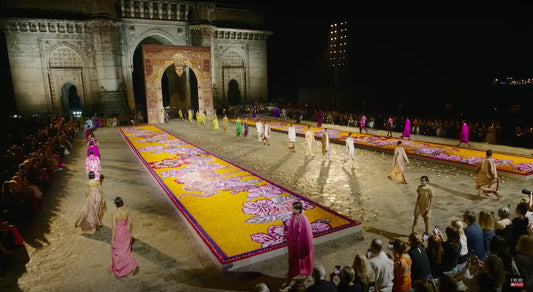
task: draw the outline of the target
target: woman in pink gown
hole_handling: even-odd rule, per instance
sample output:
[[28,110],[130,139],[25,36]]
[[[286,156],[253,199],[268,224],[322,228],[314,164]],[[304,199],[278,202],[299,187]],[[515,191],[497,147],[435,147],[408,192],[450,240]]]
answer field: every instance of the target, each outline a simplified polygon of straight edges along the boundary
[[401,138],[408,138],[410,141],[411,131],[411,122],[408,117],[405,122],[404,129]]
[[463,124],[460,132],[459,143],[457,146],[459,146],[463,143],[469,144],[468,145],[470,149],[471,145],[469,142],[469,129],[467,124],[466,121],[463,121]]
[[88,176],[90,180],[86,182],[85,192],[86,196],[86,202],[82,209],[80,214],[75,224],[75,227],[80,227],[83,232],[88,232],[93,230],[98,227],[102,227],[101,219],[105,210],[105,202],[102,191],[101,184],[99,181],[95,180],[95,172],[89,172]]
[[113,215],[113,223],[112,232],[111,249],[112,263],[109,269],[116,277],[123,277],[128,275],[134,271],[134,275],[138,270],[138,265],[132,253],[131,248],[132,239],[130,233],[132,228],[132,224],[129,215],[129,210],[125,207],[123,207],[123,201],[121,197],[116,197],[114,202],[117,208],[116,212]]
[[289,267],[288,277],[289,281],[294,277],[300,275],[309,276],[313,270],[313,236],[311,224],[308,219],[303,213],[303,206],[301,202],[293,202],[293,212],[290,220],[285,225],[288,249]]

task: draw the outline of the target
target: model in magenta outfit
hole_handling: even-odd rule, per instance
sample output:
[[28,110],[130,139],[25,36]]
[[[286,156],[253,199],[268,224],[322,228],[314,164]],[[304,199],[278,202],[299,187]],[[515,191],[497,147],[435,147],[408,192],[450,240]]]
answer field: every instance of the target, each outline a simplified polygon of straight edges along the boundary
[[405,122],[404,129],[401,138],[408,138],[410,141],[411,131],[411,123],[408,117]]
[[317,127],[321,127],[322,125],[323,114],[322,111],[320,111],[318,112]]
[[288,248],[289,267],[288,278],[289,280],[298,275],[310,275],[313,270],[313,236],[311,224],[308,219],[303,213],[303,206],[301,202],[293,202],[293,212],[291,218],[285,227],[286,231],[286,236]]
[[366,116],[364,115],[363,114],[360,120],[360,133],[362,133],[363,129],[367,134],[368,132],[366,128]]
[[101,159],[98,146],[93,143],[90,142],[88,147],[87,150],[87,158],[90,154],[91,149],[92,150],[94,155]]
[[466,121],[463,121],[463,124],[459,134],[459,144],[456,146],[460,146],[463,143],[469,144],[468,145],[470,149],[471,145],[469,142],[469,129],[467,124]]

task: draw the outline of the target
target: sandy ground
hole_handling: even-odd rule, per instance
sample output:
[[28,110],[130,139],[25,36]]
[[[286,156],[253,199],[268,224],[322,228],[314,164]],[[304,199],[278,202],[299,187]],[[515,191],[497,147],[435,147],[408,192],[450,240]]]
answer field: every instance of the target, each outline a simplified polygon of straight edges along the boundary
[[[84,183],[85,138],[81,132],[77,135],[70,155],[65,158],[65,170],[57,174],[54,186],[48,190],[43,200],[43,211],[35,218],[21,224],[19,228],[26,242],[24,248],[17,250],[15,264],[0,282],[0,291],[250,291],[257,282],[266,282],[276,292],[284,281],[288,269],[286,254],[225,273],[216,265],[186,226],[163,191],[131,150],[116,128],[103,128],[96,131],[102,157],[103,189],[108,208],[104,218],[104,227],[93,234],[85,234],[73,225],[85,200]],[[420,176],[427,174],[436,193],[433,209],[432,225],[447,226],[453,218],[459,218],[465,209],[496,211],[499,207],[509,204],[514,207],[525,196],[519,192],[524,188],[530,188],[532,182],[502,174],[501,192],[504,198],[499,201],[489,198],[474,202],[474,178],[472,170],[412,158],[407,170],[408,185],[396,183],[386,178],[392,167],[392,153],[355,148],[356,165],[354,170],[342,165],[346,146],[333,144],[332,163],[322,164],[319,154],[319,142],[315,143],[315,158],[305,158],[303,138],[297,138],[296,153],[289,153],[287,146],[287,134],[273,132],[270,147],[257,143],[254,127],[248,139],[236,137],[233,124],[227,134],[186,121],[172,120],[162,128],[206,150],[214,153],[284,187],[363,223],[363,231],[360,236],[350,235],[315,246],[315,263],[324,265],[329,273],[335,265],[351,265],[355,254],[365,252],[374,237],[386,241],[396,238],[406,239],[411,230],[416,192]],[[108,270],[110,263],[111,214],[114,210],[113,198],[120,195],[130,209],[134,227],[134,254],[140,266],[139,274],[117,279]],[[474,148],[529,155],[531,150],[518,148],[473,143]],[[432,137],[414,136],[413,140],[419,139],[453,145],[458,141]],[[418,231],[423,232],[423,221],[419,220]],[[384,134],[380,131],[370,129],[369,133]]]

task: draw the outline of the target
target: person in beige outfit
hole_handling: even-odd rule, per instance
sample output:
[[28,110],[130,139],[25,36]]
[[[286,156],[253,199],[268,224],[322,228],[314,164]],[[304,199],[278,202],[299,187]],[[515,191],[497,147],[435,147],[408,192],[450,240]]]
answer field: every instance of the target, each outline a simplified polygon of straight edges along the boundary
[[424,220],[425,228],[425,232],[429,233],[430,220],[432,201],[434,195],[432,187],[429,184],[429,178],[426,176],[422,176],[420,179],[420,184],[417,189],[418,196],[417,199],[414,212],[414,220],[412,228],[412,232],[415,232],[416,225],[419,217],[421,216]]

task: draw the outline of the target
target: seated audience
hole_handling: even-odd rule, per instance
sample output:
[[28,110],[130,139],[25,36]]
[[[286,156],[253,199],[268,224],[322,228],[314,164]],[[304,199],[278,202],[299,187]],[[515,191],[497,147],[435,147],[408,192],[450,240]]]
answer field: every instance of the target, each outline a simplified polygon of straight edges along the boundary
[[485,252],[489,250],[489,245],[491,241],[495,234],[493,219],[492,215],[489,212],[485,211],[481,211],[478,216],[478,222],[483,232],[483,240]]
[[508,218],[510,218],[510,206],[506,206],[508,207],[503,207],[498,210],[498,214],[499,220],[497,220],[494,224],[495,231],[495,235],[498,235],[504,238],[504,240],[510,244],[512,240],[512,221]]
[[362,291],[368,291],[370,286],[375,280],[375,275],[370,263],[367,257],[358,253],[355,255],[352,267],[355,273],[355,282],[361,283],[362,287]]
[[314,281],[313,285],[309,286],[308,289],[309,292],[315,292],[319,291],[324,292],[330,291],[334,292],[338,290],[337,289],[335,285],[331,282],[326,280],[326,272],[325,268],[321,265],[316,265],[313,270],[312,275]]
[[407,251],[408,245],[404,242],[398,239],[397,239],[392,242],[392,250],[394,262],[394,275],[392,292],[400,292],[409,291],[411,288],[411,268],[412,262],[410,257]]
[[431,269],[425,247],[423,246],[423,242],[421,237],[416,231],[410,234],[408,239],[408,243],[410,246],[408,253],[410,257],[412,262],[411,271],[411,279],[412,283],[418,280],[426,280],[427,275],[431,273]]
[[467,238],[464,232],[462,220],[452,220],[451,225],[449,225],[455,228],[456,228],[460,238],[461,249],[459,258],[458,263],[458,264],[462,264],[467,262],[466,261],[468,257],[468,249]]
[[370,245],[370,262],[371,266],[374,271],[376,279],[375,280],[375,287],[377,291],[392,291],[393,282],[394,276],[394,262],[388,257],[383,250],[383,245],[381,240],[377,239],[373,239]]
[[486,252],[484,248],[483,236],[483,232],[476,219],[475,213],[471,211],[465,211],[463,214],[463,220],[467,226],[463,229],[467,238],[469,254],[470,255],[473,253],[481,260],[485,259],[486,255]]

